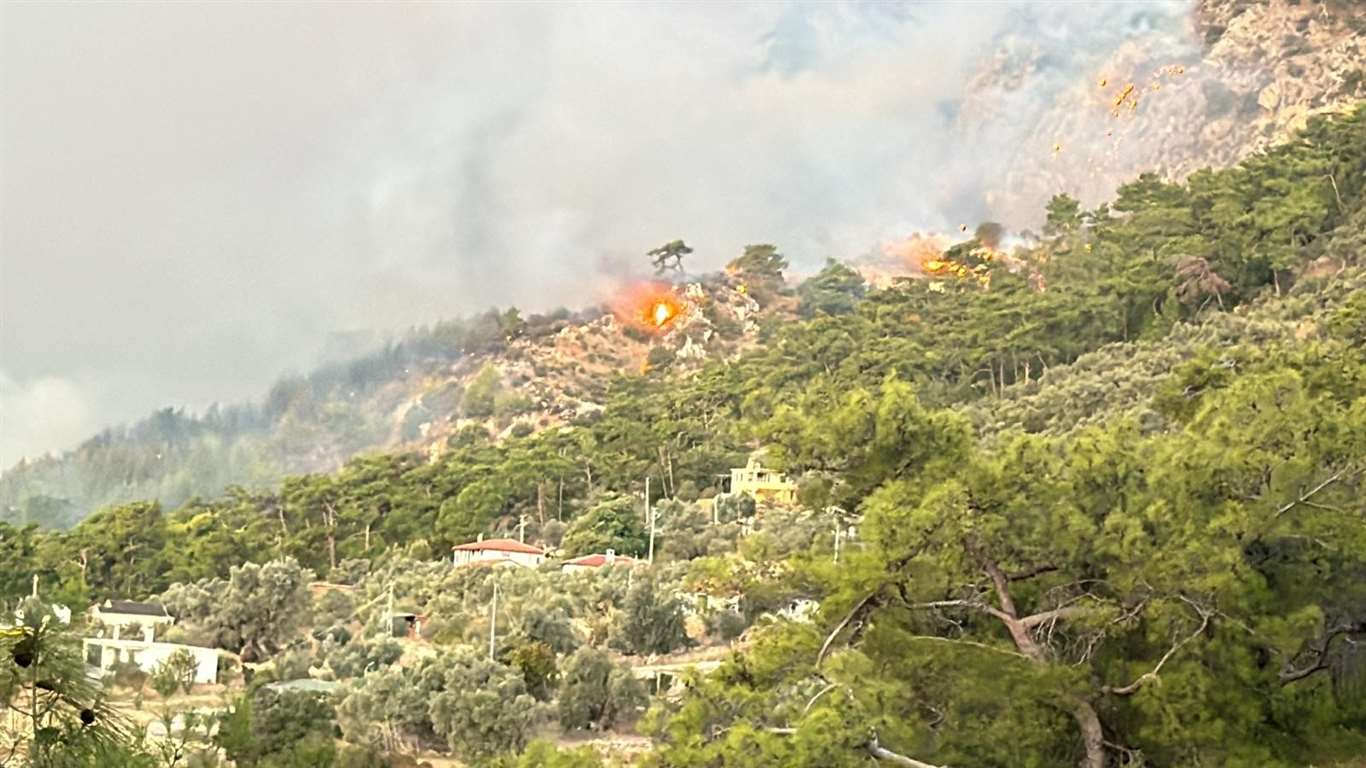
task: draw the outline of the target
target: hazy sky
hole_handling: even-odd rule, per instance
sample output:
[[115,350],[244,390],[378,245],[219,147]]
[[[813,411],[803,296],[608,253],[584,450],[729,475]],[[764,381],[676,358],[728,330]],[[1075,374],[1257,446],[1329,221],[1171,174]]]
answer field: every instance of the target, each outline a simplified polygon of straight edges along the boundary
[[[313,3],[7,4],[0,8],[3,130],[0,140],[0,465],[78,442],[98,429],[170,405],[194,407],[258,396],[284,369],[307,369],[330,332],[423,323],[496,304],[579,305],[598,299],[604,278],[643,263],[639,253],[680,236],[696,248],[695,268],[719,266],[748,242],[776,242],[799,266],[865,252],[886,238],[988,215],[980,194],[1012,133],[1006,124],[983,146],[965,146],[954,124],[967,80],[1010,34],[1048,49],[1054,73],[1069,75],[1122,41],[1183,16],[1187,3],[1068,3],[575,5]],[[1045,100],[1060,79],[1026,83],[1026,100]]]

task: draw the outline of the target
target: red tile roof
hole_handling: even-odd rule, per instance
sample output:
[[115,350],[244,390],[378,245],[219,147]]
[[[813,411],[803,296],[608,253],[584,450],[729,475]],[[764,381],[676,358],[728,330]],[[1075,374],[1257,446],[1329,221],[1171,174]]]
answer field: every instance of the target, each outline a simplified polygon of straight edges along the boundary
[[[563,562],[563,565],[573,565],[589,567],[601,567],[609,563],[606,554],[592,554]],[[633,564],[639,562],[634,558],[620,555],[616,555],[612,561],[612,564]]]
[[544,555],[546,550],[514,540],[501,538],[497,539],[490,539],[453,546],[454,551],[497,551],[528,554]]

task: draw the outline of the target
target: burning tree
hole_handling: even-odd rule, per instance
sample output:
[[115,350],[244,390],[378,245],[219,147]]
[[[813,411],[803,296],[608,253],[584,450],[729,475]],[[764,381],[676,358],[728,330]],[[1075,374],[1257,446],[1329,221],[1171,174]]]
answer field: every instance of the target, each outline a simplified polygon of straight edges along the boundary
[[651,257],[652,265],[655,269],[657,274],[661,274],[670,268],[682,272],[682,258],[693,252],[692,248],[686,245],[683,240],[679,239],[667,243],[647,252],[647,256]]

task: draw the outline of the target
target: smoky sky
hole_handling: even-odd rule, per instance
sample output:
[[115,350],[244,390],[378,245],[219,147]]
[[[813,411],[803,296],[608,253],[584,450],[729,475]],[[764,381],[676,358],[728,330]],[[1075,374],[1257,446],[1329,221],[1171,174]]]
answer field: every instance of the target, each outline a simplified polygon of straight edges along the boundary
[[[307,370],[331,333],[364,329],[398,329],[501,304],[537,309],[599,301],[611,278],[644,266],[643,251],[681,236],[694,246],[693,269],[716,268],[752,242],[776,242],[798,268],[867,252],[886,239],[993,215],[982,192],[1005,161],[1017,128],[1098,58],[1138,35],[1189,36],[1186,2],[1018,3],[907,4],[418,4],[266,3],[8,4],[3,7],[0,179],[0,464],[69,447],[98,429],[160,408],[252,399],[285,370]],[[1044,48],[1048,70],[1011,87],[992,123],[964,134],[960,114],[969,84],[989,58],[1020,44]]]

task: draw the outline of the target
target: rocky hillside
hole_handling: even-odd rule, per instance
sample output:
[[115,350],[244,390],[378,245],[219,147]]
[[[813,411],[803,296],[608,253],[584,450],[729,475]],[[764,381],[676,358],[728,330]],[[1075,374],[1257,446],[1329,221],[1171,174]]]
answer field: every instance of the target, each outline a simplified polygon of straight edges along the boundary
[[469,428],[500,436],[543,429],[599,412],[609,384],[617,375],[643,373],[652,368],[667,367],[676,375],[688,375],[706,361],[732,357],[756,344],[761,319],[791,317],[796,307],[792,296],[750,290],[744,276],[721,273],[680,283],[646,282],[629,285],[595,317],[537,334],[519,333],[503,350],[470,356],[423,378],[414,393],[391,413],[396,430],[387,444],[420,448],[434,458],[441,454],[452,437]]
[[[962,133],[972,136],[1001,129],[1020,108],[1011,98],[1039,80],[1066,77],[1045,109],[1010,130],[1018,149],[1003,165],[998,187],[986,193],[991,216],[1016,228],[1037,226],[1040,201],[1064,189],[1090,207],[1106,199],[1120,183],[1150,169],[1177,180],[1203,167],[1226,167],[1293,134],[1314,114],[1341,109],[1366,93],[1366,4],[1348,0],[1199,0],[1184,25],[1134,36],[1082,73],[1057,73],[1047,47],[1028,40],[1004,40],[996,56],[985,63],[956,119]],[[1151,23],[1143,19],[1132,19],[1129,24]]]
[[235,485],[266,486],[289,474],[332,471],[352,456],[373,451],[418,450],[436,460],[455,438],[484,433],[499,439],[562,424],[597,412],[613,379],[666,366],[676,375],[686,375],[706,361],[734,356],[756,344],[761,320],[792,316],[796,299],[737,274],[720,273],[706,277],[624,282],[604,306],[572,313],[566,310],[524,318],[515,310],[495,312],[418,330],[378,350],[277,383],[260,403],[213,408],[201,415],[167,408],[136,424],[110,429],[60,456],[21,462],[0,475],[0,519],[67,526],[102,505],[152,497],[170,506]]

